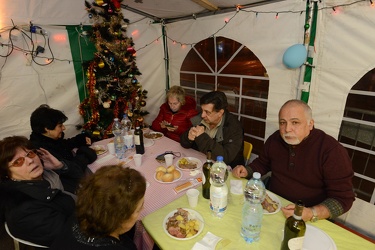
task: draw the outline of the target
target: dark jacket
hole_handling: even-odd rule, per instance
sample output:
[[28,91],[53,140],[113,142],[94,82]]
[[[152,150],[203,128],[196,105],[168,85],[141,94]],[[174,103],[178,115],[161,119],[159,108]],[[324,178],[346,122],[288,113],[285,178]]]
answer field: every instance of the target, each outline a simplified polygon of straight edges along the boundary
[[[67,166],[67,169],[62,171],[58,170],[56,171],[60,176],[61,181],[63,184],[65,190],[70,192],[75,193],[80,180],[83,176],[88,164],[94,162],[97,158],[95,151],[87,146],[86,143],[85,134],[80,134],[74,137],[67,139],[62,138],[55,140],[46,136],[32,132],[30,136],[30,140],[35,147],[39,148],[41,147],[47,150],[59,160],[64,162]],[[74,148],[79,148],[74,155],[73,151]]]
[[41,245],[50,246],[52,242],[63,230],[63,226],[72,215],[74,211],[75,203],[72,197],[58,189],[52,189],[48,181],[44,180],[32,181],[9,181],[0,182],[0,212],[2,225],[6,221],[10,231],[15,237]]
[[[160,108],[159,114],[155,119],[152,124],[152,129],[155,131],[161,132],[169,138],[178,142],[180,141],[180,135],[187,130],[192,126],[190,119],[198,114],[198,112],[196,109],[196,103],[195,99],[189,96],[185,96],[185,104],[181,107],[179,111],[175,113],[172,112],[167,102],[163,103]],[[172,125],[178,127],[174,132],[170,131],[166,128],[161,128],[160,123],[164,120],[168,122]]]
[[120,240],[110,236],[101,238],[93,237],[88,237],[87,235],[83,234],[74,218],[66,226],[62,233],[53,243],[50,248],[50,250],[92,250],[90,249],[99,250],[137,250],[137,249],[132,239],[128,237],[127,233],[120,236]]
[[[212,139],[208,134],[204,133],[194,139],[196,140],[191,142],[188,138],[189,129],[181,135],[181,139],[180,143],[182,147],[187,148],[193,148],[205,154],[209,150],[211,150],[213,159],[216,160],[216,157],[220,155],[223,156],[225,163],[233,168],[239,165],[244,165],[243,149],[244,151],[244,132],[241,124],[238,120],[236,116],[227,111],[226,111],[223,117],[223,122],[219,127],[217,132],[215,138]],[[202,121],[201,114],[200,114],[191,119],[193,126],[199,125]]]

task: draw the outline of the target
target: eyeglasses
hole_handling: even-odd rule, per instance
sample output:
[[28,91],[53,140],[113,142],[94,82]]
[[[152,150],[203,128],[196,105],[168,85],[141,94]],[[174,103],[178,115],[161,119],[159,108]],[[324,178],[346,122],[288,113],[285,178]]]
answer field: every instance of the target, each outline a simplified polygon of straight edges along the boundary
[[10,167],[20,167],[24,164],[25,160],[26,157],[30,158],[30,159],[35,157],[37,155],[35,151],[33,150],[29,151],[28,151],[26,155],[24,157],[20,157],[13,161],[14,162],[10,164]]

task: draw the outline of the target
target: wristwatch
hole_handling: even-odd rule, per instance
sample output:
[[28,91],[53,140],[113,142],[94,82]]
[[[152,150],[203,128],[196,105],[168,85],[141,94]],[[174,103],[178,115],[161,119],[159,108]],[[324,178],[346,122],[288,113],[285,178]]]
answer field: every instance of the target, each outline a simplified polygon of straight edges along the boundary
[[315,211],[314,207],[310,207],[311,210],[313,214],[312,218],[310,220],[311,222],[315,222],[319,220],[318,215],[317,217],[316,209]]

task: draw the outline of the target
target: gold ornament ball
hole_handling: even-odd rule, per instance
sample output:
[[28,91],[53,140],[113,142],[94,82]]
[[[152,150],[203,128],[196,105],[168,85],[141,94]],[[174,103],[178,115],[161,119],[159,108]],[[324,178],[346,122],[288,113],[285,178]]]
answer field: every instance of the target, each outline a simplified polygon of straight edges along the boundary
[[99,69],[100,68],[104,68],[105,64],[103,61],[100,61],[98,64]]

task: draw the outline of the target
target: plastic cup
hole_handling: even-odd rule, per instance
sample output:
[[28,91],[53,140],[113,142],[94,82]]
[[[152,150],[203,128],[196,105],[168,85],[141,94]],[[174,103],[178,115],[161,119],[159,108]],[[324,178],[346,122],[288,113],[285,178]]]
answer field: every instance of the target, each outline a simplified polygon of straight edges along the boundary
[[167,154],[165,155],[164,156],[165,162],[167,167],[171,166],[173,163],[173,156],[174,158],[173,154]]
[[142,155],[140,154],[134,154],[133,158],[135,163],[135,165],[136,167],[140,167],[142,163]]
[[107,148],[110,154],[114,155],[115,154],[115,150],[114,143],[112,142],[107,144]]
[[196,207],[198,203],[198,200],[200,192],[196,189],[189,189],[189,191],[188,189],[186,193],[188,200],[190,208],[191,207]]
[[133,136],[134,137],[132,134],[129,134],[124,136],[125,145],[127,149],[133,149],[135,145],[134,144]]

